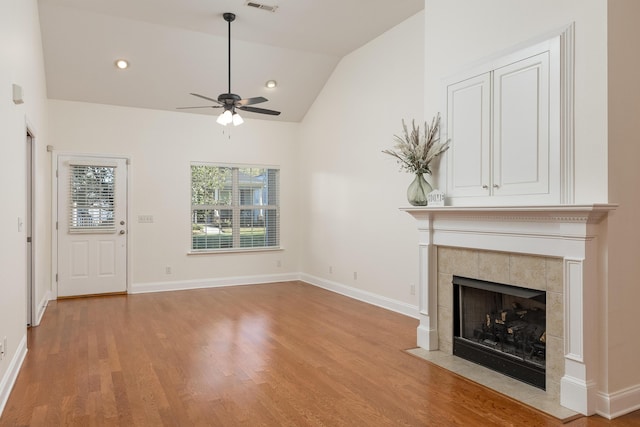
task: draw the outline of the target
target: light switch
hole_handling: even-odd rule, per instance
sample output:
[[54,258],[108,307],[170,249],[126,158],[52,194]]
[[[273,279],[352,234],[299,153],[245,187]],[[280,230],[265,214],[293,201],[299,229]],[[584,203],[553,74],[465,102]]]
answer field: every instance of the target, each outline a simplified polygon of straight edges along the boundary
[[153,215],[138,215],[138,223],[152,223],[154,222]]

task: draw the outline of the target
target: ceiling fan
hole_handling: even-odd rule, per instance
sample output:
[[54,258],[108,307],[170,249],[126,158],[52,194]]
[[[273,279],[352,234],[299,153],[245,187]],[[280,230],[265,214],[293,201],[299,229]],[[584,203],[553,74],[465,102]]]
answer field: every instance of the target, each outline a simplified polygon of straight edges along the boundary
[[217,120],[218,123],[225,126],[231,123],[238,125],[244,122],[236,110],[246,111],[250,112],[277,116],[281,112],[262,108],[252,107],[252,105],[269,101],[262,96],[243,99],[238,95],[231,92],[231,22],[235,21],[236,15],[232,13],[223,13],[224,20],[228,22],[228,92],[221,94],[215,99],[195,93],[189,94],[215,103],[217,105],[186,107],[179,107],[176,109],[207,108],[224,108]]

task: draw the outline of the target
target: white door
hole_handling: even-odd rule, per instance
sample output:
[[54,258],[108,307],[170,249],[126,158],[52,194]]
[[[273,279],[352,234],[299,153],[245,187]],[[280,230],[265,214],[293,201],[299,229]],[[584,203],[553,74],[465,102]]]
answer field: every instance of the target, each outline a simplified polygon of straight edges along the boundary
[[58,156],[58,209],[57,222],[58,244],[58,297],[126,292],[127,228],[127,162],[124,158]]

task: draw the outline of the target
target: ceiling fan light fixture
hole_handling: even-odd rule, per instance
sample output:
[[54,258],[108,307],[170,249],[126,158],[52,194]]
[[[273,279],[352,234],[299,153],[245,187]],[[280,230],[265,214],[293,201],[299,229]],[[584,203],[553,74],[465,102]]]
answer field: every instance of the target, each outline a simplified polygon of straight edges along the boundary
[[245,122],[244,121],[240,115],[236,112],[234,112],[232,116],[232,122],[234,126],[236,126],[240,125]]
[[233,119],[231,111],[227,109],[221,114],[220,115],[216,121],[220,124],[224,126],[225,126],[233,121]]
[[265,83],[265,87],[271,89],[276,88],[277,86],[277,81],[275,80],[269,80]]

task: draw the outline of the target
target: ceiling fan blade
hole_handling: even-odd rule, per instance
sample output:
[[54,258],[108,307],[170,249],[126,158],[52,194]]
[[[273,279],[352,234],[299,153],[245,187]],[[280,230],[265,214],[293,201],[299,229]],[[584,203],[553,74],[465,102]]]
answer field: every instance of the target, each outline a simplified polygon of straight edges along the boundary
[[176,109],[186,109],[203,108],[222,108],[222,106],[192,106],[190,107],[176,107]]
[[256,97],[244,99],[240,99],[242,100],[236,102],[236,106],[244,106],[256,104],[266,102],[269,100],[265,98],[260,96],[261,97]]
[[281,112],[267,109],[253,107],[245,106],[240,106],[242,107],[238,107],[238,109],[245,111],[263,114],[272,115],[276,116],[281,114]]
[[222,104],[220,105],[224,104],[222,103],[216,99],[211,98],[201,95],[195,93],[191,93],[189,94],[206,100],[208,100],[214,102],[217,104]]

